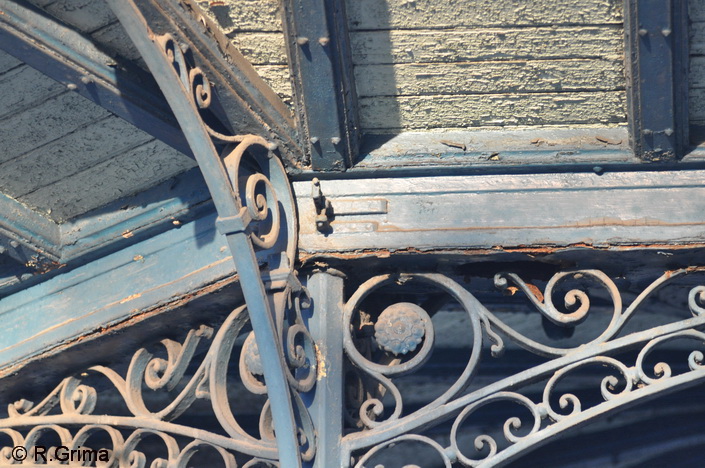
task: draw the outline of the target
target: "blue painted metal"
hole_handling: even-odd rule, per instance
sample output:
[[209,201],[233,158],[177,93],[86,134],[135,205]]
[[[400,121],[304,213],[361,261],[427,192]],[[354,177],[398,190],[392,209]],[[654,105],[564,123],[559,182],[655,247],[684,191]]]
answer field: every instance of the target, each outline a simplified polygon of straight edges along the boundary
[[638,157],[648,161],[665,161],[681,158],[688,147],[688,68],[689,60],[688,9],[686,0],[627,0],[625,4],[626,51],[628,75],[628,112],[633,150]]
[[[209,129],[204,123],[195,102],[192,89],[187,89],[183,80],[188,80],[192,86],[192,77],[177,44],[169,36],[155,37],[135,2],[120,0],[109,0],[108,3],[135,44],[160,86],[182,127],[201,169],[221,220],[242,218],[242,229],[226,228],[224,233],[235,261],[263,366],[277,438],[280,461],[283,466],[292,467],[301,466],[297,428],[282,349],[270,304],[267,297],[249,233],[243,229],[251,219],[243,218],[248,210],[242,207],[239,194],[233,191],[239,182],[236,173],[228,174],[213,143]],[[233,169],[237,170],[240,161],[237,157]],[[290,246],[296,240],[288,236]],[[283,168],[270,174],[284,173]],[[239,142],[247,148],[245,139]],[[168,50],[172,54],[171,59],[166,55]],[[230,179],[231,174],[234,179],[234,187]],[[290,190],[287,181],[285,189]]]
[[47,15],[25,1],[20,0],[2,3],[0,19],[0,48],[50,77],[66,85],[83,96],[110,111],[186,155],[193,157],[190,149],[171,111],[152,78],[137,67],[130,64],[117,64],[114,59],[97,48],[91,40]]
[[294,88],[307,151],[313,169],[321,171],[342,171],[353,164],[358,155],[360,138],[357,111],[357,102],[354,83],[344,1],[307,0],[287,0],[283,3],[285,30],[290,66],[294,79]]
[[314,463],[303,464],[305,467],[326,468],[339,466],[341,458],[341,444],[343,433],[344,395],[345,395],[343,353],[343,337],[342,306],[344,302],[344,275],[332,268],[312,273],[307,282],[313,303],[313,311],[309,323],[309,328],[316,341],[319,358],[318,381],[315,391],[303,396],[304,401],[309,409],[317,432],[318,449]]

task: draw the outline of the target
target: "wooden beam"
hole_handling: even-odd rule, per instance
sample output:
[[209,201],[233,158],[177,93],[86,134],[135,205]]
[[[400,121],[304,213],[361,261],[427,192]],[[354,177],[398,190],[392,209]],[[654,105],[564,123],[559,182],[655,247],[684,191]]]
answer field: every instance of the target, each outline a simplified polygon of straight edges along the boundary
[[341,171],[351,166],[357,157],[360,139],[356,96],[344,1],[304,0],[285,0],[283,4],[285,32],[290,65],[294,79],[294,92],[302,128],[305,135],[305,147],[314,170],[331,171]]
[[15,2],[4,2],[0,10],[0,48],[6,52],[129,122],[186,155],[192,156],[191,151],[166,101],[149,74],[129,64],[118,63],[111,57],[98,48],[91,40],[26,2],[19,0]]
[[628,76],[628,109],[632,146],[636,156],[648,161],[659,161],[680,159],[688,148],[689,117],[688,112],[688,70],[689,58],[688,9],[686,0],[625,0],[625,19],[626,53]]
[[650,246],[662,249],[705,246],[705,188],[702,184],[705,170],[671,172],[608,172],[601,175],[590,173],[449,176],[334,180],[319,180],[321,192],[330,205],[330,229],[320,233],[316,224],[318,214],[312,196],[312,182],[304,181],[294,183],[299,215],[299,248],[301,257],[311,260],[328,256],[348,259],[369,256],[388,255],[393,252],[428,253],[452,252],[486,256],[495,252],[548,252],[571,247],[625,249]]
[[108,325],[126,320],[160,304],[165,304],[197,291],[213,283],[233,276],[235,272],[231,256],[223,236],[216,233],[214,225],[215,215],[210,215],[148,239],[69,271],[3,299],[0,308],[5,330],[0,337],[0,368],[10,366],[22,360],[68,343],[84,335],[93,333]]

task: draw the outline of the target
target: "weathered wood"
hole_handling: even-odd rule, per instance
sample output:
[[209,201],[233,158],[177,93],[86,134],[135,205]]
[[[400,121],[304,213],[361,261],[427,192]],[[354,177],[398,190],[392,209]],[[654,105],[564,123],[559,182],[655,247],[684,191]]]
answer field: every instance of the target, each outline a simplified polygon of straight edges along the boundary
[[691,88],[689,95],[689,114],[691,123],[698,123],[700,124],[705,123],[705,89],[701,88]]
[[118,66],[114,59],[87,37],[42,11],[38,10],[23,2],[5,2],[0,20],[0,48],[40,72],[69,87],[82,96],[119,116],[185,154],[192,154],[168,106],[153,80],[147,73],[134,67]]
[[587,92],[552,94],[535,93],[530,95],[510,94],[498,94],[451,96],[439,95],[412,97],[377,97],[360,99],[360,112],[362,127],[368,130],[379,131],[399,129],[458,128],[482,126],[528,125],[614,123],[626,122],[625,93],[620,91],[613,92]]
[[239,32],[228,34],[236,48],[254,65],[287,65],[287,60],[284,35],[280,32]]
[[689,17],[692,22],[705,21],[705,0],[688,0]]
[[351,30],[430,28],[441,28],[463,26],[476,26],[480,27],[512,25],[617,24],[622,22],[622,2],[618,0],[575,0],[570,2],[549,0],[512,0],[508,1],[486,0],[389,0],[385,1],[373,0],[347,0]]
[[13,69],[5,73],[0,76],[0,89],[4,91],[0,93],[0,119],[5,117],[12,113],[16,113],[29,108],[42,102],[67,90],[64,86],[30,67],[25,65]]
[[[63,274],[1,300],[0,313],[3,318],[4,333],[0,337],[0,366],[12,365],[18,360],[64,344],[87,333],[98,331],[108,325],[125,320],[157,305],[180,300],[185,296],[217,281],[234,275],[234,265],[223,238],[215,232],[215,214],[161,234]],[[198,252],[198,255],[184,255],[184,252]]]
[[109,115],[107,111],[75,93],[67,92],[46,101],[40,105],[3,120],[0,126],[0,139],[3,143],[4,147],[0,155],[0,162],[4,162],[49,142],[86,124],[103,118]]
[[119,198],[129,196],[167,179],[194,166],[196,162],[158,141],[154,140],[146,144],[73,175],[62,179],[19,198],[20,201],[28,206],[46,209],[53,220],[60,223]]
[[306,254],[316,255],[372,251],[380,249],[439,252],[448,249],[491,249],[498,251],[514,246],[566,246],[582,243],[595,246],[624,244],[661,243],[666,239],[697,243],[705,243],[703,215],[705,192],[702,182],[705,171],[654,172],[590,173],[488,176],[484,175],[387,179],[321,180],[321,188],[334,209],[338,201],[386,200],[388,209],[384,213],[335,216],[330,234],[322,235],[316,230],[314,205],[311,199],[311,182],[294,182],[300,218],[300,248]]
[[150,140],[151,136],[141,131],[117,117],[111,116],[106,119],[88,125],[21,156],[0,165],[0,185],[5,193],[17,198],[66,178],[111,158],[116,157],[128,150]]
[[356,65],[365,64],[372,64],[436,62],[461,62],[483,60],[512,60],[578,58],[624,58],[623,30],[619,26],[586,27],[480,29],[456,31],[385,31],[358,33],[351,33],[353,60]]
[[691,124],[699,124],[701,125],[705,123],[705,88],[705,54],[705,0],[690,0],[688,4],[689,8],[689,17],[692,22],[689,29],[690,51],[689,94],[689,117]]
[[705,22],[695,22],[691,24],[690,31],[690,56],[698,56],[705,55]]
[[0,73],[4,73],[23,64],[22,62],[10,55],[1,50],[0,51]]
[[123,27],[118,23],[112,23],[98,30],[91,34],[91,37],[97,42],[109,53],[113,55],[118,55],[126,59],[139,62],[146,70],[140,54],[125,32]]
[[705,88],[705,56],[695,56],[691,57],[690,66],[689,82],[691,88]]
[[89,33],[94,31],[116,21],[116,17],[103,1],[89,0],[59,0],[48,5],[45,9],[53,16],[85,33]]
[[282,31],[281,19],[279,9],[280,5],[278,0],[226,0],[222,2],[199,1],[198,4],[205,11],[215,20],[226,33],[234,31]]
[[360,97],[400,95],[448,94],[552,92],[577,91],[608,91],[624,89],[624,74],[623,61],[586,59],[570,59],[566,60],[543,60],[512,62],[467,62],[447,64],[363,65],[355,67],[357,90]]
[[290,108],[293,104],[293,95],[292,86],[289,69],[287,65],[256,65],[255,68],[262,78],[279,96]]

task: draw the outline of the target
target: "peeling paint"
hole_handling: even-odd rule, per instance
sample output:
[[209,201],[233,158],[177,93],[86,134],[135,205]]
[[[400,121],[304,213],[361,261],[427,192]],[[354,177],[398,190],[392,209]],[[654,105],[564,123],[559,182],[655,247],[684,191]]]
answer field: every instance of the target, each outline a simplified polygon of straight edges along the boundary
[[327,376],[327,368],[325,358],[322,352],[317,344],[314,344],[317,363],[317,381],[320,381]]

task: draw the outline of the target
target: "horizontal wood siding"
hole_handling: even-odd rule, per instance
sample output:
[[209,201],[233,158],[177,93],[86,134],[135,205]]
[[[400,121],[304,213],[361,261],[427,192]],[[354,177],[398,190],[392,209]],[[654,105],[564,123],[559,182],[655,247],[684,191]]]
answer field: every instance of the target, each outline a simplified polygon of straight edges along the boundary
[[690,37],[690,63],[689,82],[690,96],[689,105],[690,123],[696,125],[705,126],[705,0],[690,0],[689,5],[689,14],[691,22]]
[[293,95],[282,27],[279,0],[225,0],[223,1],[200,1],[199,5],[218,23],[241,53],[250,61],[259,74],[272,88],[293,112]]
[[532,126],[552,123],[591,124],[595,123],[608,124],[624,122],[625,97],[623,92],[605,92],[555,93],[537,93],[529,95],[523,95],[519,93],[503,94],[406,96],[388,96],[365,98],[360,100],[361,119],[372,129],[390,129],[389,114],[393,113],[400,129],[416,129],[461,128],[487,126]]
[[513,125],[622,124],[626,122],[622,2],[618,0],[579,0],[571,2],[540,0],[499,2],[486,0],[349,0],[347,4],[357,91],[360,99],[362,128],[366,133],[385,133],[411,130]]

